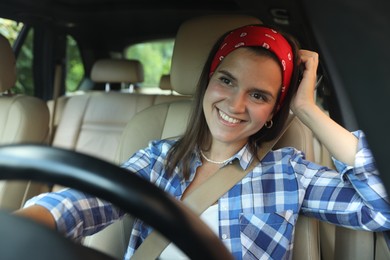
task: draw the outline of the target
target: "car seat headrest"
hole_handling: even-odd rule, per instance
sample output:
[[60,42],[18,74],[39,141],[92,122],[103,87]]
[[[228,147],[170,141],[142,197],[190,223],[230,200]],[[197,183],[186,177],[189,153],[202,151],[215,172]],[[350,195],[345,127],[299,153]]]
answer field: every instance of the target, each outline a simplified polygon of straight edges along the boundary
[[181,94],[188,95],[192,95],[194,94],[204,65],[212,48],[217,40],[226,32],[239,27],[250,24],[256,24],[263,23],[258,19],[252,16],[238,15],[212,15],[195,18],[184,22],[179,29],[176,38],[173,53],[171,71],[171,82],[173,90]]
[[172,90],[172,88],[170,80],[170,75],[168,74],[164,75],[162,75],[160,79],[159,86],[160,89],[163,90]]
[[144,81],[144,74],[143,67],[140,61],[136,60],[114,59],[102,59],[95,62],[92,68],[91,74],[91,78],[94,82],[101,83],[140,83]]
[[11,46],[9,42],[4,36],[0,34],[0,89],[0,93],[4,92],[10,89],[15,85],[16,79],[16,63],[14,54]]

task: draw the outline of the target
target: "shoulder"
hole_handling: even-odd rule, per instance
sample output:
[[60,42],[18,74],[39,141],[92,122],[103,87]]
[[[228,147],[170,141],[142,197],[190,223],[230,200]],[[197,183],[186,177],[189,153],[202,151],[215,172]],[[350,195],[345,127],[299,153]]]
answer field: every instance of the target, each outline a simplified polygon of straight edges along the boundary
[[285,147],[274,150],[272,150],[266,154],[262,161],[263,165],[265,163],[275,163],[275,162],[295,160],[298,158],[305,158],[305,156],[303,152],[293,147]]
[[156,140],[150,141],[148,147],[145,149],[148,150],[153,154],[161,155],[165,154],[169,153],[168,152],[177,141],[178,140],[165,139],[161,139],[163,140]]
[[133,165],[140,165],[140,167],[145,167],[145,165],[149,165],[152,162],[158,160],[162,160],[162,158],[165,158],[168,153],[168,152],[173,145],[176,141],[177,140],[167,140],[163,139],[165,140],[153,140],[149,142],[147,147],[144,148],[139,150],[130,157],[127,161],[122,164],[122,167],[128,168],[131,167],[136,167]]

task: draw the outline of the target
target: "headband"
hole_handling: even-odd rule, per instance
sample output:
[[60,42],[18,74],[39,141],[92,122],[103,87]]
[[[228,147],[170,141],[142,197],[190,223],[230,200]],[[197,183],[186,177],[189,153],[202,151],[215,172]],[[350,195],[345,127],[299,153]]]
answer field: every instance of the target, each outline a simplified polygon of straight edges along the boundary
[[210,75],[214,73],[215,70],[222,60],[223,58],[236,49],[241,47],[258,46],[262,47],[274,53],[280,62],[282,69],[282,87],[279,102],[277,105],[277,111],[283,103],[285,97],[290,83],[293,70],[293,56],[292,49],[288,41],[280,34],[276,31],[266,27],[249,25],[251,26],[245,26],[234,30],[227,35],[224,39],[216,53],[212,61],[210,69]]

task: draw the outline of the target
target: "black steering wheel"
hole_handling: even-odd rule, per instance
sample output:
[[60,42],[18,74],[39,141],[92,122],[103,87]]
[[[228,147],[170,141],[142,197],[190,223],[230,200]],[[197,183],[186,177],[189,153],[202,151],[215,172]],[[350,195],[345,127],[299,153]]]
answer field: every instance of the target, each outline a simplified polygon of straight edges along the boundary
[[[120,167],[84,154],[53,147],[37,145],[9,145],[0,148],[0,179],[12,179],[41,181],[58,184],[78,189],[111,202],[135,217],[143,220],[173,242],[192,259],[233,259],[232,255],[213,232],[194,214],[183,204],[152,184]],[[85,259],[87,255],[94,259],[111,259],[105,255],[94,250],[76,244],[54,232],[29,221],[1,212],[0,218],[0,258],[9,259],[63,259]],[[25,239],[26,245],[21,244]]]

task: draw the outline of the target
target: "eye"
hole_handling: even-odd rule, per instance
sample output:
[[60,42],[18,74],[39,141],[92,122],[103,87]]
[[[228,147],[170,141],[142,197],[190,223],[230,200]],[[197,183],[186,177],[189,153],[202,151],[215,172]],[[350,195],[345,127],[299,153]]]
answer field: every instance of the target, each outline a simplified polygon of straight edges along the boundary
[[261,102],[262,101],[267,102],[268,100],[268,99],[267,95],[262,94],[264,93],[258,92],[253,92],[249,95],[257,102]]
[[227,85],[232,85],[232,82],[229,78],[222,76],[218,79],[224,84]]

